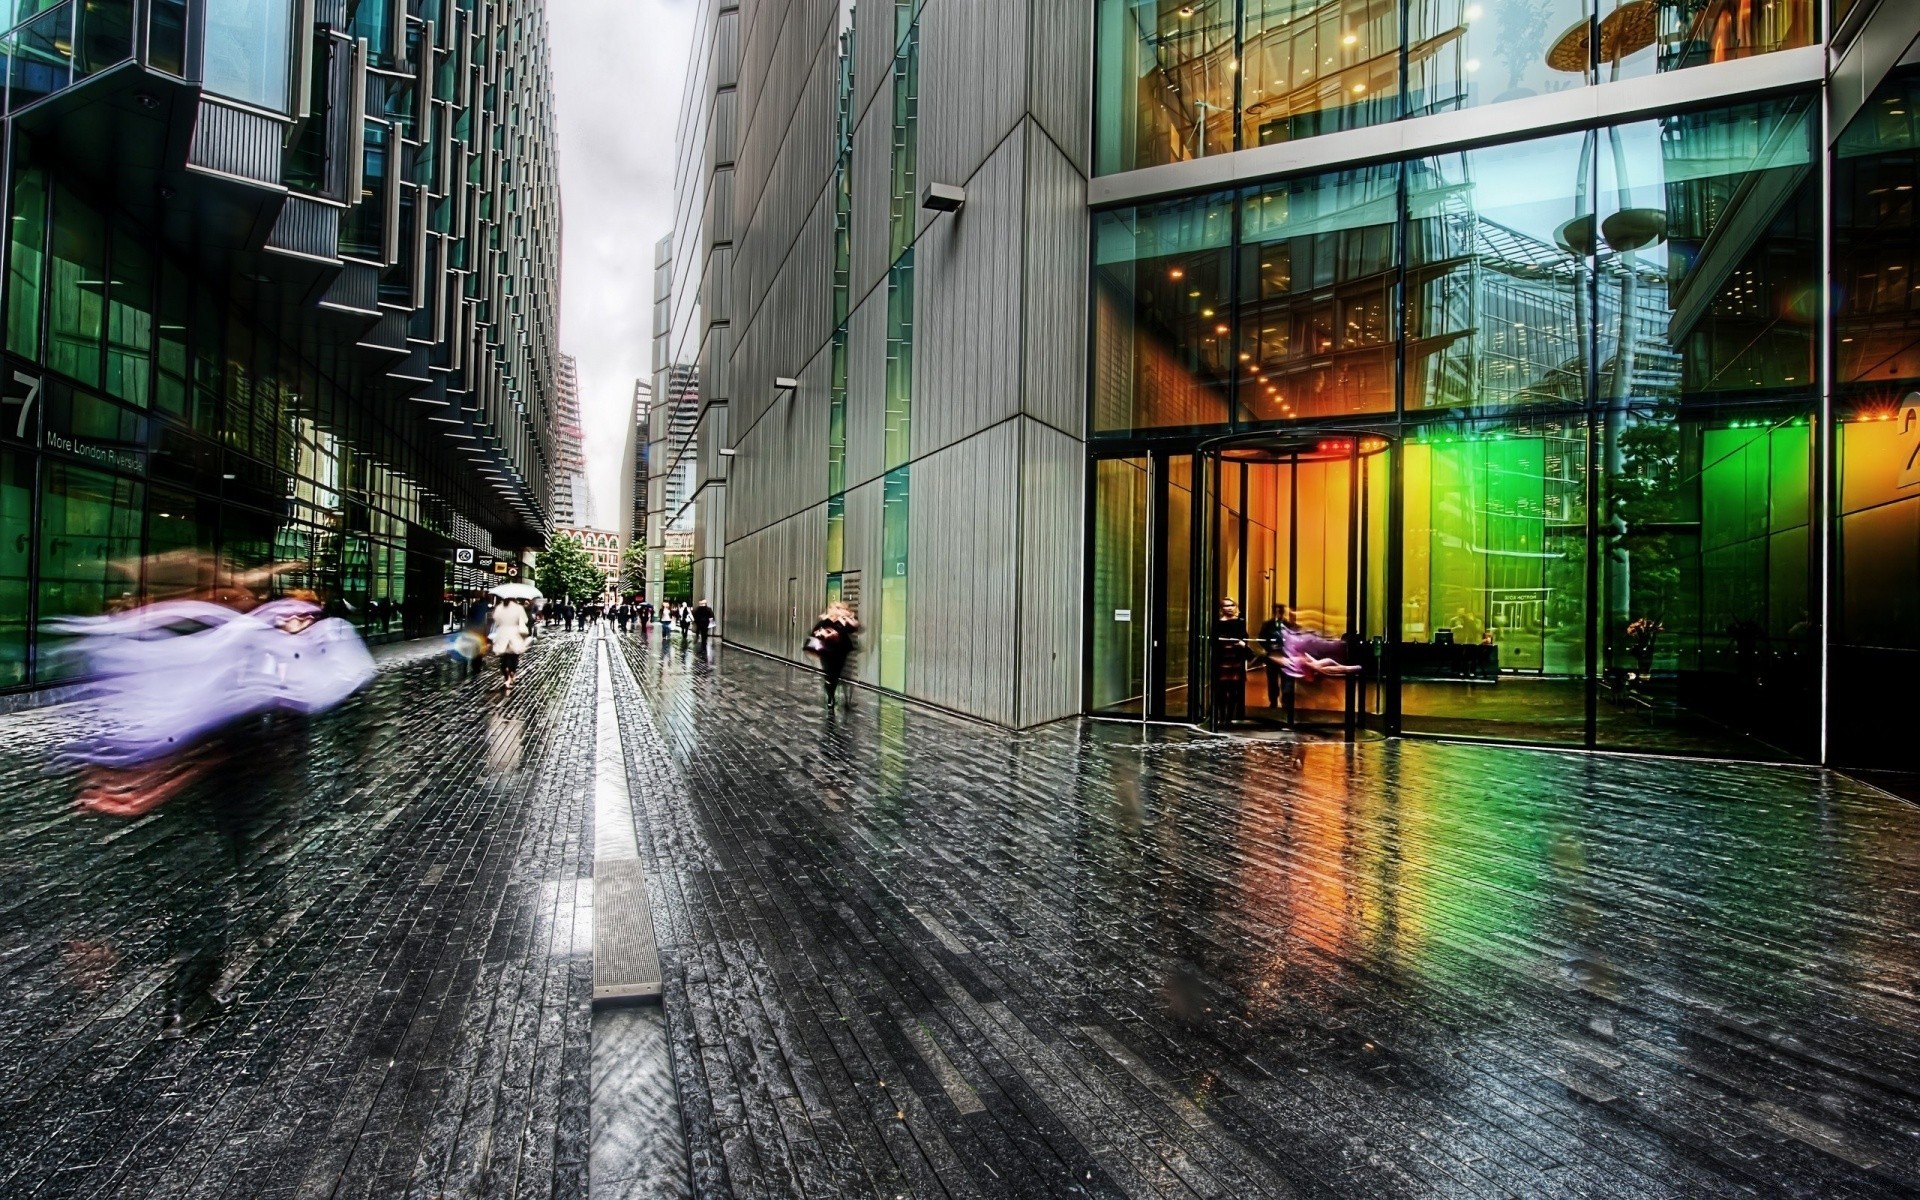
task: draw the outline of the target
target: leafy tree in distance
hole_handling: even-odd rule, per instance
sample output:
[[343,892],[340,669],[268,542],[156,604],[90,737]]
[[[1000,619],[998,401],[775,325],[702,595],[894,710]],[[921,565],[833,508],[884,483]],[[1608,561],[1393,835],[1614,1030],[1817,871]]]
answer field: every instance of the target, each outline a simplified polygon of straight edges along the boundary
[[605,587],[605,574],[595,566],[590,555],[580,540],[573,535],[561,534],[553,538],[547,549],[537,555],[534,573],[535,584],[549,601],[565,599],[575,603],[589,603],[598,599]]
[[623,553],[619,589],[624,597],[644,597],[646,590],[646,552],[643,546],[628,546]]
[[692,556],[684,555],[667,556],[663,565],[663,600],[669,602],[692,601]]

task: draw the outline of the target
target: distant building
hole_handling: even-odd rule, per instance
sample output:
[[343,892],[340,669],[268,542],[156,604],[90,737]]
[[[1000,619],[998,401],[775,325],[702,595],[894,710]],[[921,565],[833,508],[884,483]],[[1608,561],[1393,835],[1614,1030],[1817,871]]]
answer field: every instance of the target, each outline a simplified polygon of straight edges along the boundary
[[626,434],[620,476],[621,501],[619,510],[622,524],[623,549],[636,548],[644,549],[647,543],[649,432],[648,428],[652,401],[652,383],[645,379],[637,379],[635,383],[631,424]]
[[564,527],[556,529],[556,536],[570,536],[579,540],[589,555],[595,567],[607,575],[609,582],[608,591],[616,591],[622,551],[621,534],[615,531],[586,527]]
[[555,468],[551,477],[553,489],[551,503],[554,522],[559,527],[577,527],[594,516],[591,497],[586,479],[577,366],[575,356],[562,354],[556,379]]

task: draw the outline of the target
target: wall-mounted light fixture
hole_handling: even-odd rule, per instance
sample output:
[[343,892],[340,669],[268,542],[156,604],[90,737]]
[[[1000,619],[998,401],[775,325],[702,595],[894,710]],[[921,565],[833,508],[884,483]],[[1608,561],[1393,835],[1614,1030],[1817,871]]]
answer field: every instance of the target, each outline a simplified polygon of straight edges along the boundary
[[774,388],[776,392],[793,392],[799,387],[798,380],[791,377],[776,377],[773,383]]
[[731,457],[736,456],[737,452],[736,448],[730,447],[723,447],[716,452],[723,457]]
[[959,186],[939,183],[931,183],[922,191],[921,208],[937,212],[958,212],[965,202],[965,189]]

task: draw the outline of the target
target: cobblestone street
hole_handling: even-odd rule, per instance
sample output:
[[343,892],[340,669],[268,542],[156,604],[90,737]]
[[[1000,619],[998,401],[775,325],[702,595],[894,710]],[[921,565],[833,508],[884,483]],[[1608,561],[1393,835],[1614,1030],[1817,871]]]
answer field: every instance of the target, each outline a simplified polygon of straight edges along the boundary
[[[1256,743],[1077,721],[1016,735],[862,692],[831,712],[814,676],[736,650],[559,633],[543,637],[509,698],[417,646],[387,656],[374,689],[326,719],[254,733],[189,793],[136,821],[75,813],[73,776],[49,763],[78,715],[63,707],[0,718],[0,827],[5,837],[0,1194],[8,1196],[586,1196],[589,1142],[638,1135],[589,1093],[621,1070],[596,1056],[662,1042],[654,1024],[605,1029],[591,1012],[595,706],[603,641],[663,970],[665,1028],[692,1192],[701,1196],[1897,1196],[1920,1188],[1920,811],[1879,791],[1815,772],[1428,743]],[[671,1195],[682,1185],[641,1147],[632,1177],[591,1181],[594,1195]]]

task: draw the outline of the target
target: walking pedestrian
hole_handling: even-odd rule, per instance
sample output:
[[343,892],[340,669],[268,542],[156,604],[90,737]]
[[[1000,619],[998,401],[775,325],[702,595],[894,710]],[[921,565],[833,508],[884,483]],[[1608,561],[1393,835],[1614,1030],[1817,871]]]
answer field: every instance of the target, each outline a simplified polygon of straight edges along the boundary
[[475,595],[467,611],[465,627],[461,636],[461,653],[465,660],[465,679],[477,678],[483,667],[487,648],[485,639],[490,620],[492,606],[487,595]]
[[531,645],[531,632],[525,609],[518,601],[507,599],[495,606],[489,628],[489,640],[499,662],[505,682],[505,690],[510,693],[516,680],[520,657]]
[[843,604],[834,603],[821,614],[811,632],[805,648],[819,659],[825,679],[825,691],[828,704],[833,705],[841,677],[851,656],[857,649],[857,637],[860,625],[852,610]]
[[704,647],[708,641],[715,614],[706,599],[702,599],[691,611],[691,620],[697,642]]

